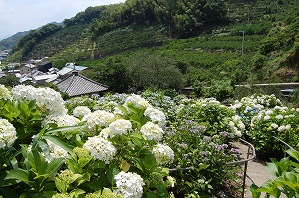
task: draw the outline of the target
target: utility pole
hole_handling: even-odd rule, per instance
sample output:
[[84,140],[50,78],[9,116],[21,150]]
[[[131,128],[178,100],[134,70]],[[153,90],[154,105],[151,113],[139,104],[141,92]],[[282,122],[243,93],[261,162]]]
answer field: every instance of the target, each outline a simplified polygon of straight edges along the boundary
[[249,26],[250,14],[250,9],[248,4],[248,8],[247,19],[247,23]]
[[74,55],[74,51],[72,54],[72,57],[73,69],[75,72],[75,68]]
[[242,31],[238,31],[242,33],[242,57],[244,54],[244,37],[245,31],[244,30]]

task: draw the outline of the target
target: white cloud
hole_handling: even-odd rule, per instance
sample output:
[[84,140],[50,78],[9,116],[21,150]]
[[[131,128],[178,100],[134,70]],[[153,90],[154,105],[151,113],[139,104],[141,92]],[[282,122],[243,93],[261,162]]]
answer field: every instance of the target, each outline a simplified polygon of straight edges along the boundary
[[42,26],[50,22],[62,22],[64,19],[73,17],[79,12],[84,11],[87,7],[92,6],[106,5],[124,2],[126,0],[25,0],[0,0],[0,40],[4,37],[8,35],[12,35],[18,32],[31,30]]

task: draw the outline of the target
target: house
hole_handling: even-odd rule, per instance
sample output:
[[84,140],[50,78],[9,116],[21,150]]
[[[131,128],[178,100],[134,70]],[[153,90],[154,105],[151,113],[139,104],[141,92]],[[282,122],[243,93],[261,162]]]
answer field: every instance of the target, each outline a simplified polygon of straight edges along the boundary
[[50,61],[43,61],[45,62],[41,62],[39,65],[39,71],[44,72],[44,73],[48,72],[51,67],[52,69],[52,62]]
[[20,69],[20,73],[21,75],[31,73],[32,71],[36,66],[32,64],[25,64],[27,65],[23,65]]
[[34,76],[32,77],[32,81],[34,84],[41,85],[46,83],[48,79],[53,79],[51,78],[57,77],[57,74],[46,74],[44,75],[40,75]]
[[63,80],[59,82],[56,84],[58,88],[61,92],[67,93],[70,97],[79,96],[83,95],[92,94],[105,91],[108,90],[108,86],[98,83],[87,78],[81,75],[80,75],[78,71],[74,71],[73,73]]
[[59,71],[56,73],[59,74],[61,79],[63,79],[67,77],[72,74],[73,70],[74,71],[80,72],[88,68],[89,67],[82,66],[72,65],[68,65],[64,67]]

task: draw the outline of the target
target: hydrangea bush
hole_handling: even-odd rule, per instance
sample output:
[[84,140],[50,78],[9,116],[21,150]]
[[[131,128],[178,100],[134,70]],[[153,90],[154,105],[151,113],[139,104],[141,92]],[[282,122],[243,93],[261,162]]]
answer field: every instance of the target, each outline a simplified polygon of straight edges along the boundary
[[88,98],[84,97],[74,98],[64,102],[59,93],[47,88],[37,88],[21,85],[15,87],[11,91],[1,86],[4,91],[1,97],[0,116],[2,122],[0,130],[1,143],[0,176],[0,192],[3,197],[31,197],[35,196],[50,197],[121,197],[129,198],[146,197],[196,196],[203,195],[211,197],[228,195],[227,189],[237,185],[231,185],[231,181],[238,181],[237,169],[228,166],[227,162],[238,160],[239,152],[229,144],[229,140],[235,140],[242,135],[244,128],[241,118],[230,109],[213,99],[203,100],[191,100],[179,95],[173,99],[160,93],[146,92],[142,95],[130,94],[112,94],[101,97]]
[[[175,184],[173,188],[174,195],[178,197],[203,195],[208,196],[232,196],[232,193],[237,193],[241,185],[236,184],[232,185],[228,184],[234,180],[240,182],[240,175],[235,173],[240,171],[238,167],[232,167],[225,164],[228,162],[238,160],[239,155],[238,150],[229,145],[229,140],[236,140],[243,132],[245,127],[240,116],[236,115],[233,110],[230,109],[214,99],[200,100],[188,99],[184,96],[179,95],[172,99],[160,92],[154,92],[146,91],[141,94],[155,108],[165,113],[166,120],[166,124],[163,128],[164,135],[163,139],[173,150],[175,154],[174,161],[170,167],[172,168],[170,174],[175,180]],[[160,139],[162,136],[159,130],[150,130],[158,132],[148,136],[146,128],[160,129],[152,123],[147,123],[140,128],[142,133],[149,138],[155,138]],[[113,102],[113,98],[120,98],[118,93],[117,96],[109,95],[109,103]],[[152,108],[148,107],[144,114]],[[231,188],[230,192],[223,190]],[[125,98],[130,97],[126,93]],[[160,120],[165,119],[160,116]],[[201,121],[200,124],[195,120]],[[99,101],[103,101],[100,97]],[[154,134],[160,134],[159,136]]]
[[246,132],[244,137],[254,145],[257,151],[257,156],[265,160],[269,160],[270,157],[274,157],[281,158],[284,153],[285,147],[277,138],[296,148],[298,148],[299,137],[297,132],[299,128],[298,115],[298,109],[286,107],[282,103],[275,95],[268,95],[254,94],[254,95],[242,98],[240,101],[234,101],[236,102],[229,107],[234,110],[242,119],[246,127]]
[[[220,132],[227,132],[227,141],[236,138],[241,137],[245,129],[245,126],[240,117],[236,115],[234,111],[223,105],[218,101],[212,98],[208,99],[194,100],[188,99],[182,100],[179,105],[176,112],[177,112],[176,116],[184,119],[182,121],[188,120],[192,120],[197,122],[197,123],[206,127],[204,134],[208,136],[219,135]],[[183,123],[180,124],[183,125]]]
[[[166,122],[163,112],[153,107],[143,98],[138,95],[130,95],[123,104],[117,104],[114,109],[110,109],[111,112],[93,108],[72,105],[73,109],[73,116],[68,114],[60,95],[53,90],[20,85],[12,89],[11,96],[2,101],[1,105],[0,152],[9,154],[7,159],[1,159],[1,176],[4,180],[0,182],[0,191],[5,197],[9,194],[14,197],[22,196],[29,197],[35,196],[48,197],[100,197],[109,194],[113,197],[137,198],[142,197],[169,197],[169,187],[173,186],[173,179],[169,176],[168,167],[174,159],[174,152],[165,142],[161,142],[164,134],[162,127]],[[23,119],[23,113],[27,116]]]
[[285,142],[295,148],[299,149],[299,136],[298,132],[299,128],[299,109],[278,106],[274,107],[275,108],[260,111],[257,115],[252,118],[248,134],[252,142],[255,146],[258,154],[262,157],[282,157],[285,147],[277,138]]
[[252,118],[258,113],[262,110],[266,109],[270,109],[276,106],[282,106],[282,104],[280,100],[273,94],[269,95],[255,94],[253,95],[241,98],[241,100],[235,100],[233,105],[229,107],[234,110],[235,110],[236,114],[240,115],[243,121],[246,125],[248,130],[249,126]]

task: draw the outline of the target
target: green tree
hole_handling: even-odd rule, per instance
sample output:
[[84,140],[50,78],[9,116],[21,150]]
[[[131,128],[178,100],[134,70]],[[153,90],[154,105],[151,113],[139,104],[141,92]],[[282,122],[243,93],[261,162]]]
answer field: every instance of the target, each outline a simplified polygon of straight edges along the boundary
[[131,87],[136,90],[142,90],[155,87],[163,89],[174,89],[179,90],[183,85],[184,80],[182,74],[176,65],[175,61],[160,56],[144,53],[142,54],[137,54],[129,61],[128,66],[129,64],[128,71],[128,76],[131,80]]
[[7,75],[1,78],[0,79],[0,84],[10,87],[12,87],[18,84],[19,84],[19,78],[18,78],[11,74],[7,74]]
[[205,93],[206,98],[207,97],[211,97],[215,98],[219,101],[222,101],[229,98],[233,96],[234,93],[233,86],[231,86],[231,82],[228,80],[212,80],[209,89],[208,87]]

